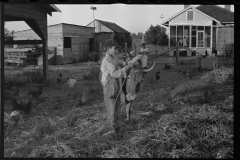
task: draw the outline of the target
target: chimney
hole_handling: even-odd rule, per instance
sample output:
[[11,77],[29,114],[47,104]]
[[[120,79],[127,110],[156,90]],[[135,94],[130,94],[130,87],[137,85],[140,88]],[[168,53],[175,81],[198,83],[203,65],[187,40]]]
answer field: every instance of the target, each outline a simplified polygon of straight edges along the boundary
[[230,12],[230,5],[225,5],[225,9],[229,10]]
[[186,9],[187,8],[191,6],[189,5],[184,5],[184,9]]

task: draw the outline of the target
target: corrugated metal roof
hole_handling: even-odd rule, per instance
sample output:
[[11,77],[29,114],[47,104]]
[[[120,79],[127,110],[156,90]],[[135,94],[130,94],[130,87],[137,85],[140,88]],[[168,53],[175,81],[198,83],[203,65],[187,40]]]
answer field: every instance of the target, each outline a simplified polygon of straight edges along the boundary
[[195,8],[197,9],[204,13],[221,22],[234,22],[234,12],[228,10],[224,8],[220,7],[216,5],[201,5]]

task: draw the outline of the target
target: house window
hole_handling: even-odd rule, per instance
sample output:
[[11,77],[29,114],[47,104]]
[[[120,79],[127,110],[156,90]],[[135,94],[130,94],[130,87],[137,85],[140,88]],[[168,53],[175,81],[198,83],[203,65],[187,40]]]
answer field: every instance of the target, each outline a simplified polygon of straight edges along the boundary
[[176,44],[176,42],[177,30],[176,32],[177,27],[175,26],[170,26],[170,46],[174,46],[175,48]]
[[211,47],[210,42],[211,44],[211,27],[209,26],[205,26],[205,47]]
[[191,39],[191,47],[196,47],[196,26],[192,26],[192,30]]
[[177,39],[182,47],[183,44],[183,26],[177,26]]
[[189,26],[184,26],[184,37],[182,38],[185,38],[187,46],[188,48],[189,46],[189,39],[190,31]]
[[187,11],[187,21],[193,21],[193,11]]
[[64,37],[64,48],[71,48],[71,37]]

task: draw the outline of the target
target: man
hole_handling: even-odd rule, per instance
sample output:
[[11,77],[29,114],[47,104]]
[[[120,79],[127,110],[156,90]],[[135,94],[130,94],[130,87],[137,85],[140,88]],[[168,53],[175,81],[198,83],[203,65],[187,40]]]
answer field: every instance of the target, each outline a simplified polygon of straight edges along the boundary
[[185,36],[183,39],[183,47],[187,47],[187,40]]
[[139,57],[141,58],[141,62],[142,62],[143,69],[147,69],[147,65],[148,57],[147,55],[149,54],[149,49],[146,47],[146,43],[144,41],[142,44],[142,47],[141,47],[138,55],[141,55]]
[[121,108],[120,103],[120,96],[118,96],[120,90],[121,84],[121,79],[124,75],[125,78],[128,70],[132,68],[139,63],[135,62],[131,63],[122,68],[119,67],[119,63],[121,63],[116,56],[116,49],[121,47],[117,44],[117,42],[113,40],[107,40],[106,43],[107,52],[106,52],[105,56],[102,61],[100,69],[102,74],[101,80],[102,86],[103,84],[104,101],[107,110],[108,120],[113,128],[112,132],[116,134],[119,130],[118,121],[119,123],[120,111]]

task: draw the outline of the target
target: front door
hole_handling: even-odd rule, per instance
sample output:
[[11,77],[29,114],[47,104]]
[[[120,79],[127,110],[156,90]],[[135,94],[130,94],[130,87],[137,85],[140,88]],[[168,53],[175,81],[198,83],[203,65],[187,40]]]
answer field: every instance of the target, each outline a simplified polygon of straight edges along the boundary
[[200,48],[204,47],[204,32],[202,31],[197,31],[197,47],[201,47]]

